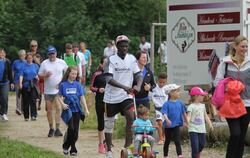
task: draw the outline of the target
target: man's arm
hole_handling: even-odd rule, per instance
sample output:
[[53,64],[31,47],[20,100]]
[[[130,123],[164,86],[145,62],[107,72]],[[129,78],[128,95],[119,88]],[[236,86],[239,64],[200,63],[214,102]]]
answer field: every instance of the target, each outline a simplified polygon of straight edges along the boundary
[[142,83],[143,83],[143,78],[141,72],[137,72],[134,76],[135,76],[136,83],[138,83],[132,88],[138,92],[140,92]]

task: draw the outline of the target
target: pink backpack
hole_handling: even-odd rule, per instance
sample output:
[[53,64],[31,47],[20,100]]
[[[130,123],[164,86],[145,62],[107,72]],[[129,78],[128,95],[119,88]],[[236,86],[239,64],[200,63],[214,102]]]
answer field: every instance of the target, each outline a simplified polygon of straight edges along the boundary
[[214,105],[218,110],[224,103],[224,99],[225,89],[228,82],[234,80],[234,79],[230,77],[226,77],[228,78],[225,78],[219,81],[216,87],[213,95],[211,101],[212,105]]

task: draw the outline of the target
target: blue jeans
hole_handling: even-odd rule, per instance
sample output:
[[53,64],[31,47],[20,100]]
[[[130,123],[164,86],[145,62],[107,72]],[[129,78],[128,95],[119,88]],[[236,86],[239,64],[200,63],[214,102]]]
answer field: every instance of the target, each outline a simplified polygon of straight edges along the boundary
[[8,83],[6,84],[0,84],[0,113],[1,115],[6,114],[7,114],[8,108],[8,95],[9,89],[9,85]]
[[199,133],[193,132],[189,132],[190,142],[191,142],[192,154],[192,158],[196,158],[198,154],[202,151],[205,145],[206,140],[205,133]]

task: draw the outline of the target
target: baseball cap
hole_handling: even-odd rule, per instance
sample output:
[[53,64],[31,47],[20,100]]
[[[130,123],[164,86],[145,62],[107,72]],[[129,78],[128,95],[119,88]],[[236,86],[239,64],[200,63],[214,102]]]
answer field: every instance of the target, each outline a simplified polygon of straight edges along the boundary
[[179,89],[181,86],[182,85],[172,84],[167,84],[169,85],[165,85],[164,88],[163,86],[165,93],[168,93],[172,91],[173,90]]
[[116,40],[116,44],[117,44],[122,41],[126,41],[129,42],[130,41],[128,37],[125,35],[120,35],[118,36],[117,36]]
[[208,93],[203,91],[200,87],[193,87],[190,92],[189,95],[193,96],[194,95],[207,95]]
[[52,54],[57,52],[56,48],[52,46],[49,46],[47,50],[48,54]]

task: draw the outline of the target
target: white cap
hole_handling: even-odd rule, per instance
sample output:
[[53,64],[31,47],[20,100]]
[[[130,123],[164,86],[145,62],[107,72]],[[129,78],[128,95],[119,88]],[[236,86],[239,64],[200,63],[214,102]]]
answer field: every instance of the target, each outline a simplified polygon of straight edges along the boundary
[[168,94],[170,91],[178,89],[182,86],[181,85],[173,84],[170,84],[166,85],[163,87],[166,94]]

